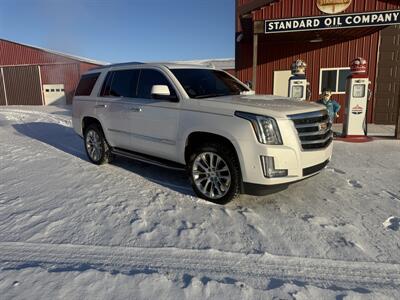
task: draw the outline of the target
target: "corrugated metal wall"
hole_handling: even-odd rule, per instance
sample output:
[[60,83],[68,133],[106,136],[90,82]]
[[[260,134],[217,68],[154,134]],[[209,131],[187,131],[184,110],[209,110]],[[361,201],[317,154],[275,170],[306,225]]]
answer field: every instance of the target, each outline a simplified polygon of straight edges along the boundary
[[7,104],[5,96],[5,91],[3,81],[2,70],[0,67],[0,107],[1,105],[5,105]]
[[[0,39],[0,66],[8,66],[6,67],[17,66],[20,68],[24,65],[28,67],[28,71],[32,67],[37,70],[39,65],[42,84],[64,84],[65,91],[68,104],[71,104],[73,95],[81,74],[92,68],[96,67],[99,65],[79,61],[31,47]],[[12,102],[8,101],[8,105],[15,104],[21,105],[28,104],[36,104],[40,105],[43,104],[36,99],[29,100],[25,99],[18,100],[14,98]],[[17,86],[7,85],[7,97],[9,88],[16,90]],[[37,87],[31,86],[35,89],[31,91],[32,95],[36,95],[37,91]],[[2,101],[0,90],[0,105],[6,105],[5,101]],[[13,79],[10,83],[15,83],[18,87],[18,82]],[[26,75],[28,79],[32,74],[28,72]],[[19,72],[17,76],[22,76]],[[39,82],[40,91],[42,89]],[[23,77],[17,77],[21,79]],[[18,95],[14,93],[12,95]]]
[[42,79],[42,84],[64,84],[64,87],[66,95],[67,103],[71,104],[75,89],[78,83],[80,76],[79,64],[64,64],[44,65],[40,67]]
[[[257,93],[268,94],[273,93],[273,72],[279,70],[289,70],[292,63],[299,58],[304,60],[310,65],[306,75],[311,83],[313,100],[319,98],[319,86],[320,68],[348,67],[351,60],[359,56],[366,58],[369,62],[369,77],[372,83],[371,87],[374,92],[377,64],[377,55],[380,36],[378,31],[352,40],[342,41],[334,41],[312,44],[307,40],[302,42],[297,39],[291,42],[285,38],[285,34],[280,34],[283,44],[265,41],[261,38],[258,50]],[[323,15],[318,9],[315,0],[280,0],[279,2],[258,11],[253,14],[255,20],[288,18],[304,16]],[[239,43],[236,46],[236,75],[243,81],[252,80],[252,41]],[[345,13],[395,9],[400,7],[399,1],[360,0],[354,0],[349,9]],[[374,101],[370,101],[368,121],[373,122],[373,113]],[[335,95],[335,97],[344,107],[345,95]],[[238,5],[244,4],[253,0],[238,0]],[[343,110],[338,121],[343,122]],[[237,30],[241,30],[239,21]]]
[[18,67],[3,67],[4,80],[6,89],[7,97],[7,101],[8,105],[42,105],[42,90],[40,84],[40,78],[39,71],[37,66],[22,66]]

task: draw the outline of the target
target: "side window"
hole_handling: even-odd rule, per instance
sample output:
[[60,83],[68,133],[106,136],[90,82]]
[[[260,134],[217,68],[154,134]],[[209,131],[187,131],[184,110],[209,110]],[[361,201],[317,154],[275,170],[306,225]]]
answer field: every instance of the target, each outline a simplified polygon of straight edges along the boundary
[[92,73],[90,74],[86,74],[82,76],[78,85],[76,89],[75,96],[88,96],[90,95],[95,84],[100,74],[101,73]]
[[173,87],[164,75],[158,71],[149,69],[143,69],[141,72],[138,89],[138,98],[151,99],[152,99],[151,90],[154,84],[155,85],[167,85],[169,88],[171,95],[172,96],[176,97],[176,93]]
[[113,76],[114,72],[108,72],[106,77],[103,83],[103,85],[101,91],[100,96],[108,96],[110,95],[110,91],[111,83]]
[[140,70],[122,70],[118,71],[114,71],[111,81],[109,77],[110,86],[108,89],[107,85],[109,84],[106,80],[104,94],[117,97],[128,97],[132,98],[136,97],[136,92]]

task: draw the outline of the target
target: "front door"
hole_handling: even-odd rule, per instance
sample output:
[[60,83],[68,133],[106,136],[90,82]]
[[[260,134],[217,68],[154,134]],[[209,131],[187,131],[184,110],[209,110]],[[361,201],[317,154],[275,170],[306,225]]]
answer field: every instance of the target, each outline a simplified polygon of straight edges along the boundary
[[375,108],[375,123],[380,124],[395,124],[400,101],[400,42],[400,25],[396,25],[387,28],[381,31],[381,42],[379,56],[378,75],[376,83]]
[[135,151],[151,155],[156,155],[174,161],[177,157],[176,149],[177,135],[177,131],[179,119],[179,111],[180,103],[175,101],[153,99],[151,93],[151,89],[153,85],[168,85],[172,96],[176,96],[176,92],[172,85],[165,75],[158,70],[154,69],[143,69],[141,72],[138,87],[137,98],[133,100],[132,105],[136,108],[131,112],[132,118],[132,146]]

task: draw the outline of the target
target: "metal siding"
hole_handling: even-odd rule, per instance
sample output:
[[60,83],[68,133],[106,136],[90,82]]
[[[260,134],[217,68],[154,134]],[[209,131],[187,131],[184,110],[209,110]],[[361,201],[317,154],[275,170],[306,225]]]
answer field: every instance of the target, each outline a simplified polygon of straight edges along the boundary
[[69,64],[47,65],[41,66],[42,84],[64,84],[65,94],[66,94],[67,104],[71,104],[74,93],[80,77],[79,64],[75,63],[76,64]]
[[0,65],[6,66],[17,65],[41,64],[62,63],[75,63],[78,61],[71,59],[67,58],[60,55],[49,53],[43,50],[33,48],[4,40],[0,40]]
[[4,67],[3,70],[7,96],[8,105],[42,105],[42,93],[40,85],[39,71],[37,66],[21,66],[17,67]]
[[[273,72],[279,70],[288,70],[295,59],[304,59],[308,64],[307,77],[311,84],[313,100],[318,100],[320,69],[325,68],[345,67],[349,66],[351,60],[359,56],[366,58],[369,63],[369,77],[372,83],[370,88],[374,92],[377,64],[377,55],[379,40],[379,32],[370,33],[366,32],[365,36],[346,41],[335,41],[312,44],[307,41],[302,42],[298,40],[290,42],[284,34],[279,34],[282,44],[276,43],[260,42],[258,51],[257,86],[257,93],[266,94],[271,94],[273,90]],[[274,19],[319,15],[324,14],[317,9],[315,0],[280,0],[279,2],[252,13],[255,20]],[[252,41],[239,43],[236,46],[236,76],[243,81],[252,80]],[[400,5],[398,1],[357,0],[346,10],[346,13],[382,10],[398,9]],[[335,95],[334,97],[342,106],[340,117],[337,121],[343,122],[345,95]],[[373,110],[374,98],[369,103],[368,121],[373,122],[374,114]],[[239,0],[239,4],[249,1]],[[351,32],[343,30],[338,32],[349,33]]]
[[7,104],[5,96],[3,81],[2,73],[2,69],[0,67],[0,106],[6,105]]

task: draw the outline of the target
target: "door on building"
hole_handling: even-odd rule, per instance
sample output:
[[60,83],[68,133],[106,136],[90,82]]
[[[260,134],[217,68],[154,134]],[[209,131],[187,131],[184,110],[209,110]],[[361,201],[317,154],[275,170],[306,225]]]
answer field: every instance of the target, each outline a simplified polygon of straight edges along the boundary
[[289,89],[288,84],[289,86],[289,79],[292,75],[291,71],[289,70],[283,70],[281,71],[274,71],[274,80],[273,91],[273,95],[280,96],[288,97],[288,93]]
[[43,91],[44,95],[45,105],[58,105],[60,104],[65,105],[66,103],[66,97],[64,88],[64,84],[44,84],[43,87]]
[[375,123],[380,124],[395,124],[396,118],[400,103],[400,25],[396,25],[387,28],[381,31],[381,43],[379,51],[379,56],[378,73],[376,85],[375,106],[374,112],[375,116]]

